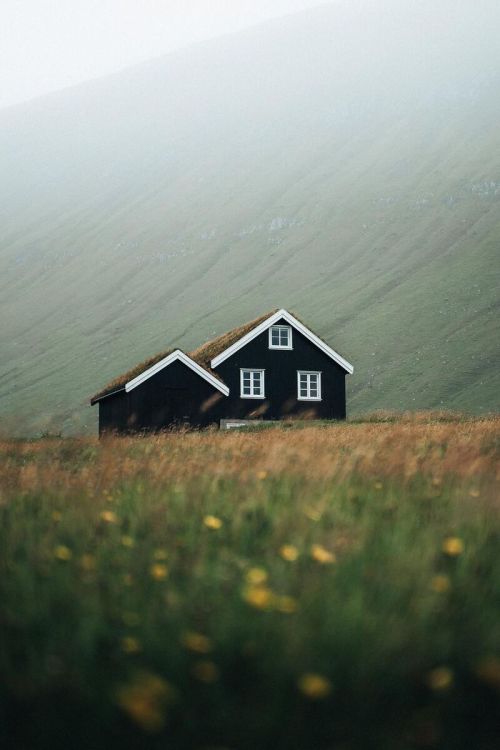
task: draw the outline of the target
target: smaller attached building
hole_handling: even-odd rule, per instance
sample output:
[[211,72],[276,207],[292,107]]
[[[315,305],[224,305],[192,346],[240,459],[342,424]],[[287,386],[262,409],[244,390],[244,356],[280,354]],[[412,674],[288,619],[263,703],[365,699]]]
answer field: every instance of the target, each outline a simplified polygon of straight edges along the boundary
[[270,420],[293,419],[346,419],[345,375],[353,373],[352,365],[290,313],[282,309],[274,311],[229,332],[187,354],[178,349],[161,353],[117,378],[92,398],[91,404],[99,403],[99,433],[114,432],[123,433],[157,431],[177,426],[205,427],[225,419],[263,419]]

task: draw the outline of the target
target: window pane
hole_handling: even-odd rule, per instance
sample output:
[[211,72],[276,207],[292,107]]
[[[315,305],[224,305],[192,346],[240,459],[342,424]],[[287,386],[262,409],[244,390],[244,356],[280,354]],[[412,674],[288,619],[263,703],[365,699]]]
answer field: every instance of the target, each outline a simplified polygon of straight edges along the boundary
[[264,372],[253,370],[241,370],[241,395],[249,397],[263,397],[264,393]]
[[285,326],[273,326],[271,329],[271,346],[279,348],[287,348],[290,344],[290,331],[289,327]]
[[298,375],[298,397],[304,399],[314,399],[321,400],[320,389],[321,377],[319,373],[299,372]]

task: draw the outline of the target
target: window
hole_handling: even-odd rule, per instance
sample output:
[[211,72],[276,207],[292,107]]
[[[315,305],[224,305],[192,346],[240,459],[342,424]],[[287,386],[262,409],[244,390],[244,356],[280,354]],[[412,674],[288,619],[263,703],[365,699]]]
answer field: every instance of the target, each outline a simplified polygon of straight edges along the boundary
[[275,326],[271,326],[269,330],[269,348],[278,349],[292,349],[292,330],[290,326],[285,326],[277,325]]
[[316,372],[298,371],[298,400],[321,400],[321,372]]
[[260,370],[242,369],[240,372],[240,394],[241,398],[265,398],[264,387],[264,370]]

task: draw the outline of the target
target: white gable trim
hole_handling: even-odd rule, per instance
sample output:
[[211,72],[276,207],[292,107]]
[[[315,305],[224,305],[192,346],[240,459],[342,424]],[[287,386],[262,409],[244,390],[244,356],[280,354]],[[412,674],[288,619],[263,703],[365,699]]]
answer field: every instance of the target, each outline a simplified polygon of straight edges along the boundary
[[176,361],[180,361],[226,396],[229,396],[229,388],[179,349],[175,351],[130,381],[125,384],[125,391],[129,392],[160,371],[171,364]]
[[301,333],[309,340],[350,374],[353,374],[353,366],[324,342],[286,310],[281,309],[240,339],[227,349],[217,356],[211,361],[211,367],[215,369],[219,365],[229,357],[277,322],[282,319],[286,320],[290,325]]

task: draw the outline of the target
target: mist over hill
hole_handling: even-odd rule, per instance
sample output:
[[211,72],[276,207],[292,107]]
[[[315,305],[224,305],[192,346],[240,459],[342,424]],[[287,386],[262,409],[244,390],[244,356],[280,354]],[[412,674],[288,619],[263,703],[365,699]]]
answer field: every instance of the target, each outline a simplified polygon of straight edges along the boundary
[[61,428],[68,432],[94,429],[95,417],[87,397],[115,375],[169,345],[188,349],[271,308],[286,307],[296,312],[354,364],[355,373],[348,381],[348,407],[351,413],[378,408],[456,408],[485,413],[500,408],[500,81],[499,8],[493,0],[392,1],[324,6],[196,46],[120,73],[0,112],[0,410],[2,429],[22,433]]

